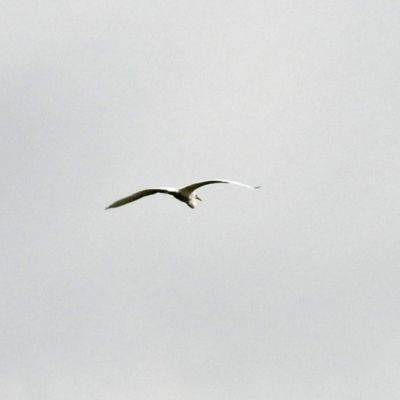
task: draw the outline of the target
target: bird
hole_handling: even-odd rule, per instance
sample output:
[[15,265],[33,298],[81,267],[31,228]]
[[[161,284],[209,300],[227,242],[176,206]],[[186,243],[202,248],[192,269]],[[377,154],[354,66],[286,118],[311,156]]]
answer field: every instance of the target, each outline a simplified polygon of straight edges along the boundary
[[251,186],[237,182],[228,180],[220,179],[216,179],[214,180],[208,180],[194,183],[187,186],[182,187],[178,188],[173,188],[165,187],[145,189],[137,192],[129,196],[116,201],[107,207],[106,210],[112,208],[116,208],[135,201],[140,199],[146,196],[152,195],[158,193],[162,193],[172,195],[176,199],[187,204],[190,208],[194,209],[197,203],[196,200],[203,200],[196,194],[195,190],[203,186],[207,185],[220,183],[229,184],[233,184],[243,186],[252,189],[257,189],[261,186]]

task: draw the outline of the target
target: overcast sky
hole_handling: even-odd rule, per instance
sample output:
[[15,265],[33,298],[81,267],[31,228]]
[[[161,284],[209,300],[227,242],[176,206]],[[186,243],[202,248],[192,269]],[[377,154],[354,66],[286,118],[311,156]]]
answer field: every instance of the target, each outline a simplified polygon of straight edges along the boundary
[[[397,1],[339,0],[328,2],[311,0],[117,1],[15,1],[1,1],[0,28],[0,193],[1,270],[0,289],[0,398],[14,400],[193,400],[322,400],[400,399],[400,41],[400,5]],[[169,196],[158,194],[120,208],[103,211],[111,202],[149,186],[181,186],[211,177],[235,180],[263,187],[255,192],[239,186],[213,185],[197,190],[203,201],[193,210]]]

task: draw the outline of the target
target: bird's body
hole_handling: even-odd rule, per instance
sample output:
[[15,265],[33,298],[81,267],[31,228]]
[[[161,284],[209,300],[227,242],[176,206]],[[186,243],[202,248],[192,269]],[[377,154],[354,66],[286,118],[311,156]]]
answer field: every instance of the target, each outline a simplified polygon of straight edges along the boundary
[[206,181],[203,181],[179,188],[172,188],[166,187],[147,189],[137,192],[125,198],[119,200],[113,203],[105,209],[120,207],[121,206],[140,199],[140,198],[158,193],[162,193],[171,195],[178,200],[184,202],[190,207],[194,209],[196,205],[196,200],[201,200],[195,192],[196,189],[203,186],[211,184],[220,183],[227,183],[234,184],[242,186],[253,189],[258,189],[260,186],[255,187],[247,185],[232,181],[224,180],[210,180]]

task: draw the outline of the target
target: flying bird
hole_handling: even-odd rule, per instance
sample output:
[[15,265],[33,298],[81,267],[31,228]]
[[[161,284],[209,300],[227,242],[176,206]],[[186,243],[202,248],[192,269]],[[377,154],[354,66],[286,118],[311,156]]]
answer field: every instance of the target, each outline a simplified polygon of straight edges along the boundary
[[129,203],[140,199],[146,196],[152,195],[158,193],[162,193],[171,195],[178,200],[183,202],[193,209],[196,207],[196,200],[201,200],[201,198],[196,194],[195,190],[203,186],[217,183],[234,184],[246,187],[252,189],[257,189],[261,187],[259,186],[255,187],[232,181],[216,179],[217,180],[210,180],[194,183],[190,185],[179,188],[167,188],[169,187],[154,188],[142,190],[122,199],[118,200],[107,207],[106,209],[119,207]]

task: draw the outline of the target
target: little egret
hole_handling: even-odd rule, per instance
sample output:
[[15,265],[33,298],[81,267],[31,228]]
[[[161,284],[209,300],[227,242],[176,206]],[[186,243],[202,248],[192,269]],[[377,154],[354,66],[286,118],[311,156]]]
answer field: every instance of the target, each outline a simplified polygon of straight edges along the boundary
[[126,197],[115,202],[110,205],[106,209],[119,207],[142,198],[143,197],[151,195],[158,193],[162,193],[171,195],[178,200],[183,202],[193,209],[195,208],[196,204],[196,200],[201,200],[195,192],[195,190],[202,186],[219,183],[225,183],[234,184],[246,187],[252,189],[257,189],[261,187],[259,186],[255,187],[232,181],[226,180],[210,180],[206,181],[203,181],[179,188],[166,188],[168,187],[146,189],[135,193],[130,196]]

